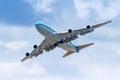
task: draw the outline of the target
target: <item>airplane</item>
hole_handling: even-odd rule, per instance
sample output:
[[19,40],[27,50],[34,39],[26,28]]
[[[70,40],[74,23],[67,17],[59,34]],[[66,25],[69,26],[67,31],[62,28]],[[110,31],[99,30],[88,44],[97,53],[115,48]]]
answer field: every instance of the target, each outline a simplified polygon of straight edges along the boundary
[[80,51],[81,50],[94,44],[95,43],[90,43],[78,46],[74,45],[72,41],[78,38],[78,35],[84,35],[88,33],[90,33],[94,31],[94,29],[98,28],[111,22],[113,20],[110,20],[108,21],[94,25],[88,25],[84,28],[75,30],[70,29],[69,28],[67,32],[62,33],[58,33],[46,24],[42,22],[39,22],[35,24],[35,26],[38,32],[43,35],[45,39],[42,42],[39,46],[35,45],[33,46],[34,50],[30,53],[26,53],[26,56],[20,61],[23,62],[31,58],[36,57],[41,54],[45,51],[45,52],[49,52],[51,50],[56,49],[54,48],[59,47],[67,51],[63,56],[64,57],[66,57],[72,54]]

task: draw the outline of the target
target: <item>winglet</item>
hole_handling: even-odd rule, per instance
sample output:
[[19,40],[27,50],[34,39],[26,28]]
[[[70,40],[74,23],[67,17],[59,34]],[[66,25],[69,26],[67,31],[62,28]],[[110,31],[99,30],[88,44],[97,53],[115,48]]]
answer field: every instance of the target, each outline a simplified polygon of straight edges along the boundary
[[107,22],[109,23],[113,22],[112,21],[112,19]]

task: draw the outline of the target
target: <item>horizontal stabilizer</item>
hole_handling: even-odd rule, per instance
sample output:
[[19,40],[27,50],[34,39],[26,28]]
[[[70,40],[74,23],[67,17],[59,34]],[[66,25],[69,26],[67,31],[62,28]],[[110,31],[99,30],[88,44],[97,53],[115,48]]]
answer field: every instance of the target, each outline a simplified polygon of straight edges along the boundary
[[75,52],[69,51],[66,53],[65,54],[63,57],[65,57],[70,55]]
[[[95,43],[88,43],[90,44],[79,45],[81,46],[75,46],[80,50],[90,46],[94,44]],[[65,54],[63,57],[69,56],[70,55],[76,52],[70,51],[69,51],[66,53]]]
[[79,49],[80,50],[85,48],[94,44],[95,43],[88,43],[90,44],[86,44],[78,46],[77,46]]

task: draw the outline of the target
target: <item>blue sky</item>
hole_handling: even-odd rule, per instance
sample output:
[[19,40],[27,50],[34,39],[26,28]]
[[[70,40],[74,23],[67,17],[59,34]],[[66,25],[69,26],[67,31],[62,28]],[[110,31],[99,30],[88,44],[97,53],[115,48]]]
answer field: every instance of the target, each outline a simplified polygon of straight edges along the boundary
[[[120,26],[119,20],[120,22],[120,8],[119,10],[120,1],[118,0],[97,0],[93,1],[91,0],[60,0],[11,0],[13,1],[5,0],[1,0],[0,3],[0,38],[0,79],[3,80],[39,80],[75,80],[119,80],[120,78],[119,73],[120,75],[120,47],[119,49],[120,43],[120,36],[119,38],[120,33],[119,28],[120,30],[119,24]],[[23,63],[20,62],[26,52],[30,52],[34,49],[32,48],[34,44],[40,44],[44,38],[43,36],[38,33],[34,26],[36,22],[41,21],[42,21],[49,25],[54,29],[59,32],[63,32],[66,31],[71,28],[72,29],[77,29],[85,27],[89,24],[94,24],[102,22],[110,19],[114,20],[110,24],[106,25],[102,28],[100,28],[91,33],[84,36],[78,36],[81,37],[73,42],[77,45],[94,42],[96,44],[92,46],[83,50],[78,54],[77,53],[70,56],[66,58],[62,58],[62,56],[67,52],[59,48],[57,48],[54,50],[37,57]]]

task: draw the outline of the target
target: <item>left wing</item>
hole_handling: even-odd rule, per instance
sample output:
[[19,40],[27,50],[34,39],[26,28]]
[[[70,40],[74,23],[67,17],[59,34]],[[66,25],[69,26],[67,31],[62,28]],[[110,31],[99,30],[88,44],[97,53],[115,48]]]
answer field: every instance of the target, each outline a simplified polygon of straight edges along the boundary
[[93,31],[94,31],[94,29],[101,27],[104,25],[105,25],[111,22],[113,20],[111,20],[98,24],[90,26],[89,24],[86,28],[79,29],[77,30],[73,30],[69,29],[68,32],[62,33],[58,33],[56,34],[58,37],[66,39],[71,38],[74,36],[74,38],[69,41],[71,41],[79,37],[76,35],[84,35]]
[[91,27],[89,24],[86,28],[75,30],[76,35],[81,34],[79,35],[84,35],[93,31],[94,31],[94,29],[101,27],[104,25],[105,25],[111,22],[113,20],[110,20],[99,24],[93,25]]

